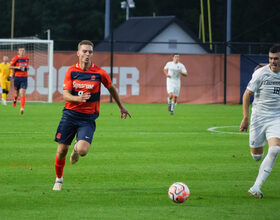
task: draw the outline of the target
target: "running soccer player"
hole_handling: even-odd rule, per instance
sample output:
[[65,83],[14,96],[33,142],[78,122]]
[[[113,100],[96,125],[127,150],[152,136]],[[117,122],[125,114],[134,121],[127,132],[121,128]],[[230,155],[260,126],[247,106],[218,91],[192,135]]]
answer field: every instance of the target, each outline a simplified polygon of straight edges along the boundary
[[65,161],[68,150],[76,134],[76,141],[69,161],[74,164],[78,161],[80,156],[85,156],[89,151],[95,129],[95,119],[99,116],[101,83],[106,87],[116,102],[120,110],[121,118],[131,117],[129,113],[121,103],[118,93],[106,71],[93,64],[91,60],[93,55],[93,43],[87,40],[83,40],[78,45],[78,49],[77,54],[79,62],[70,67],[66,72],[63,88],[63,97],[66,102],[62,117],[57,129],[55,140],[58,144],[57,152],[55,158],[55,164],[56,178],[53,190],[59,191],[62,187],[63,179],[63,170],[65,165]]
[[12,75],[13,74],[11,69],[9,68],[10,64],[8,61],[8,57],[7,56],[3,56],[3,61],[4,62],[0,63],[0,79],[1,85],[0,83],[2,90],[2,103],[3,105],[7,105],[6,101],[8,93],[9,93],[10,87],[10,82]]
[[179,54],[174,54],[173,57],[173,61],[167,62],[163,70],[164,73],[166,77],[166,82],[168,97],[168,109],[170,113],[170,115],[174,115],[174,110],[176,106],[178,95],[179,97],[181,83],[180,79],[181,75],[183,76],[187,76],[187,71],[185,67],[182,63],[179,62],[180,56]]
[[269,64],[266,65],[258,69],[253,73],[252,78],[248,85],[246,90],[243,95],[243,119],[240,126],[240,131],[247,131],[249,124],[249,112],[250,96],[254,93],[254,98],[250,122],[249,143],[252,157],[257,161],[262,159],[264,152],[264,146],[268,141],[268,152],[260,166],[258,175],[254,184],[248,191],[251,195],[257,198],[262,198],[263,194],[261,190],[262,185],[270,174],[278,154],[280,151],[280,45],[275,45],[270,48],[269,53]]
[[25,48],[23,47],[19,47],[18,50],[18,55],[14,57],[10,63],[10,68],[14,70],[14,87],[16,91],[14,95],[13,105],[15,108],[17,100],[17,99],[20,94],[20,99],[21,105],[20,112],[21,116],[24,112],[25,102],[25,97],[27,86],[27,81],[29,65],[29,57],[25,55]]

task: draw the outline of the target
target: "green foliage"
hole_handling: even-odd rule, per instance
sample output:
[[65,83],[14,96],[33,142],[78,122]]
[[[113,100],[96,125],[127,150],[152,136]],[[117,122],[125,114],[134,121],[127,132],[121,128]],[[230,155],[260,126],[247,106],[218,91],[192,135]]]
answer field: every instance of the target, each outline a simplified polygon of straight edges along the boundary
[[[90,153],[74,165],[70,165],[68,152],[64,175],[64,183],[62,192],[51,191],[55,179],[54,160],[57,144],[53,140],[64,103],[27,103],[24,115],[19,115],[19,107],[13,108],[9,102],[9,106],[0,106],[1,121],[0,132],[1,146],[0,177],[0,219],[144,219],[253,219],[278,219],[280,214],[279,207],[280,192],[279,187],[280,168],[278,161],[263,188],[264,197],[261,201],[248,196],[247,190],[255,180],[260,162],[256,162],[250,157],[247,134],[240,135],[238,128],[242,115],[241,105],[177,105],[174,116],[169,116],[166,104],[125,104],[132,115],[132,119],[121,120],[117,106],[109,103],[101,103],[101,114],[97,121],[97,127]],[[170,185],[177,181],[184,181],[189,187],[191,192],[190,199],[182,204],[175,204],[168,197],[167,192]],[[231,126],[231,127],[217,129],[228,133],[218,133],[207,131],[208,127]]]
[[[97,43],[104,39],[105,0],[42,0],[38,1],[24,0],[15,0],[15,37],[37,36],[45,40],[47,28],[51,30],[51,36],[55,41],[55,50],[73,50],[76,46],[77,42],[83,39],[89,39]],[[280,38],[280,33],[277,27],[280,26],[279,12],[280,2],[276,0],[269,1],[261,0],[252,1],[236,0],[232,2],[232,42],[278,42]],[[200,0],[190,0],[186,1],[178,0],[135,0],[136,7],[130,10],[130,16],[160,16],[175,15],[198,37],[199,28]],[[213,42],[224,42],[225,30],[225,6],[226,0],[211,0],[211,17]],[[0,0],[1,9],[0,22],[1,27],[0,32],[1,37],[6,38],[10,38],[11,16],[11,0]],[[116,28],[125,21],[125,10],[120,8],[120,1],[111,0],[113,17],[113,28]],[[208,34],[207,1],[204,0],[206,39],[209,39]]]

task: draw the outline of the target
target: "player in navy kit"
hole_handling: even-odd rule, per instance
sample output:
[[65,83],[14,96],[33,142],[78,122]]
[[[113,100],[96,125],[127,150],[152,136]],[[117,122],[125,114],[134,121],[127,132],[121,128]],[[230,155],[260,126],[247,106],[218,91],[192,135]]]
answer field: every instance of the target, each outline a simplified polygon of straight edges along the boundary
[[91,41],[83,40],[78,45],[78,50],[77,54],[79,59],[78,63],[70,67],[66,72],[63,88],[63,96],[65,101],[66,101],[61,120],[57,129],[55,140],[58,144],[57,152],[55,158],[55,163],[56,179],[53,190],[61,190],[63,181],[63,171],[65,163],[66,155],[74,137],[76,136],[76,141],[69,161],[73,164],[77,162],[80,156],[84,156],[88,153],[92,140],[95,129],[95,119],[99,116],[100,98],[101,83],[106,87],[116,102],[120,109],[121,114],[121,118],[131,117],[128,111],[122,105],[118,94],[109,76],[106,71],[100,68],[91,62],[93,51],[93,45]]

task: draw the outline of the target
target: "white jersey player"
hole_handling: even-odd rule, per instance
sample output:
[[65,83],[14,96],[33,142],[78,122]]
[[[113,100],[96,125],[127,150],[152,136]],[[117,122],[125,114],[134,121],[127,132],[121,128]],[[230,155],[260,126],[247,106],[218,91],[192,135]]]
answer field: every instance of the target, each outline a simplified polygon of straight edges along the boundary
[[269,64],[255,71],[251,79],[243,96],[243,119],[240,126],[240,131],[247,131],[249,124],[249,112],[250,96],[254,93],[254,99],[250,123],[249,141],[252,157],[257,161],[262,158],[265,144],[268,142],[269,147],[268,152],[261,164],[257,178],[253,186],[248,191],[251,195],[257,198],[262,198],[261,186],[269,175],[279,152],[280,152],[280,45],[271,46],[269,53]]
[[174,110],[177,103],[177,97],[179,96],[180,90],[181,81],[180,80],[181,75],[186,76],[187,76],[187,71],[185,67],[182,63],[179,62],[179,58],[180,58],[179,54],[174,54],[173,57],[173,61],[167,62],[163,70],[164,73],[166,77],[166,82],[168,97],[168,111],[169,109],[171,115],[175,114],[174,113]]

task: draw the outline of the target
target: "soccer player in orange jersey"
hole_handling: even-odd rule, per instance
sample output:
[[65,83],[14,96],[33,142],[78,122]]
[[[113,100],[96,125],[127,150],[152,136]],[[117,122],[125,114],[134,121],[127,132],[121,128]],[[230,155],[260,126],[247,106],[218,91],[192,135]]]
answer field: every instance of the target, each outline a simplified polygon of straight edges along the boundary
[[106,87],[116,102],[120,110],[121,118],[131,117],[126,108],[122,105],[117,91],[113,85],[111,80],[106,71],[93,64],[91,60],[93,53],[93,45],[91,41],[83,40],[78,45],[78,49],[77,54],[79,62],[70,67],[66,72],[63,88],[63,97],[66,102],[63,110],[63,114],[56,133],[55,140],[58,144],[57,152],[55,158],[55,164],[56,178],[53,190],[59,191],[62,187],[63,179],[63,171],[65,164],[66,155],[74,137],[76,136],[76,141],[69,161],[73,164],[77,162],[80,156],[85,156],[89,151],[95,129],[95,119],[99,116],[100,98],[101,83]]
[[19,47],[18,50],[18,55],[14,57],[10,63],[10,69],[14,69],[14,87],[16,91],[15,95],[14,96],[13,106],[15,107],[16,105],[17,99],[20,94],[21,107],[20,110],[20,114],[24,114],[25,101],[25,97],[27,86],[27,80],[29,65],[29,57],[25,55],[25,48],[23,47]]

